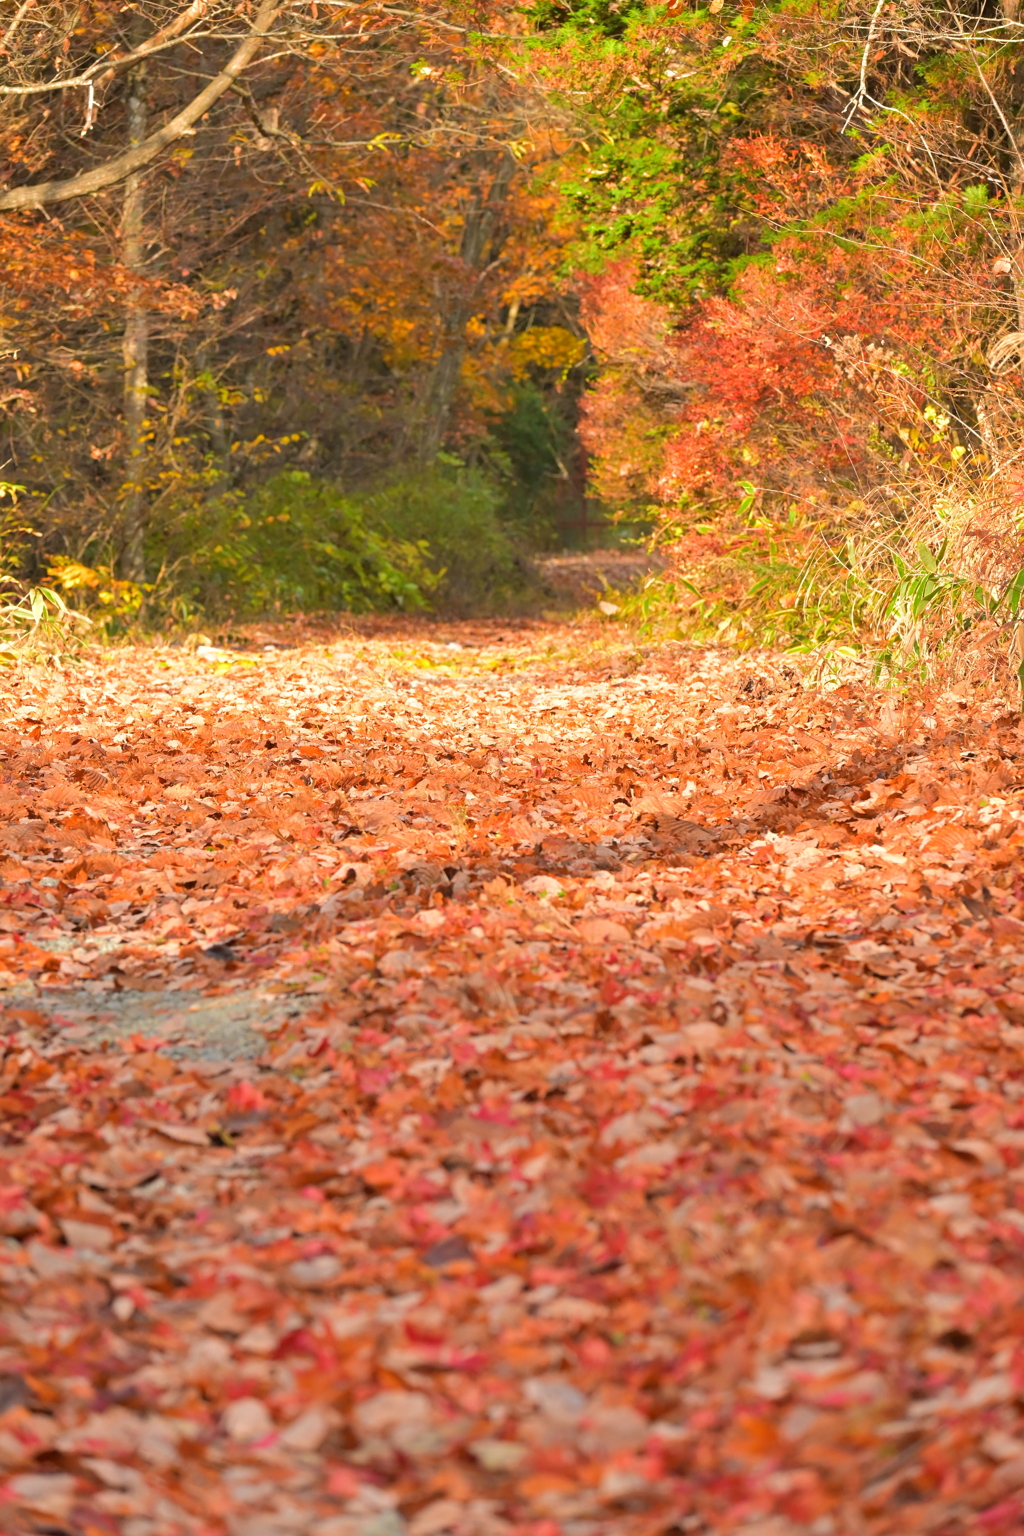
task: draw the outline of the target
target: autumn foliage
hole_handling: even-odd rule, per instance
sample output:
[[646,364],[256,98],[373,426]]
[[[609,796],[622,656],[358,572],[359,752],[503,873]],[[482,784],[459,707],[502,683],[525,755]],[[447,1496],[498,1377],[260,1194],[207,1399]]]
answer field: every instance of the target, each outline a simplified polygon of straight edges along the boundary
[[[1024,893],[1020,788],[1022,297],[1016,12],[542,0],[529,8],[142,1],[126,11],[28,0],[4,20],[0,116],[4,567],[10,640],[0,662],[0,1530],[26,1536],[1014,1536],[1024,1522]],[[660,537],[666,574],[573,623],[409,618],[470,568],[493,607],[585,486],[594,500]],[[349,610],[285,623],[283,608]],[[160,152],[123,165],[172,123]]]
[[[431,6],[398,13],[374,5],[322,9],[306,4],[279,12],[242,78],[138,174],[76,197],[61,192],[52,209],[0,208],[0,297],[5,333],[0,396],[9,453],[4,479],[21,487],[21,519],[33,533],[5,541],[1,554],[8,580],[55,582],[54,556],[136,584],[136,609],[123,622],[191,622],[258,610],[283,575],[270,560],[212,599],[207,550],[194,529],[246,526],[249,498],[282,469],[298,469],[337,494],[364,493],[432,469],[440,451],[489,479],[491,497],[527,548],[544,545],[583,498],[571,434],[586,347],[560,272],[571,224],[546,176],[572,140],[559,111],[488,66],[476,27],[501,41],[516,20]],[[58,5],[19,12],[6,43],[10,80],[0,93],[0,144],[8,199],[69,184],[120,163],[137,109],[151,134],[189,108],[199,80],[216,76],[258,14],[255,8],[148,1],[128,14]],[[125,359],[129,335],[143,371],[129,387]]]
[[[595,486],[628,516],[646,509],[701,594],[701,609],[748,639],[779,636],[769,610],[781,597],[800,608],[804,622],[788,628],[790,641],[846,638],[858,629],[857,604],[885,626],[886,589],[920,564],[922,544],[952,581],[980,580],[989,593],[1003,593],[1022,562],[1018,535],[1021,313],[1016,235],[1020,195],[1005,103],[1018,46],[1010,24],[981,14],[953,23],[940,11],[811,17],[802,8],[582,6],[539,8],[538,70],[563,77],[598,128],[562,182],[581,227],[579,289],[599,371],[582,413]],[[745,626],[740,611],[751,591],[762,593],[761,619]],[[976,622],[986,605],[972,598],[973,612],[942,613],[942,622]],[[717,557],[724,547],[736,556],[728,570]]]

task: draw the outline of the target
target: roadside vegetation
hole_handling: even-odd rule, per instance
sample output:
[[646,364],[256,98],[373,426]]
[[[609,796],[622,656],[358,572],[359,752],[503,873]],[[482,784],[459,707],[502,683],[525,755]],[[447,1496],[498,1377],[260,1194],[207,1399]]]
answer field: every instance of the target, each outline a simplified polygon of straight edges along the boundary
[[[1012,642],[1020,595],[1024,323],[1016,21],[1008,14],[949,12],[942,3],[818,14],[797,3],[680,5],[601,0],[542,0],[520,11],[483,7],[470,30],[458,5],[347,15],[273,13],[266,43],[238,29],[226,4],[179,17],[167,0],[147,0],[126,20],[51,4],[44,29],[29,11],[10,30],[11,88],[0,104],[7,190],[0,192],[0,288],[4,316],[5,520],[0,545],[11,635],[77,611],[100,637],[212,627],[296,611],[541,612],[545,599],[536,557],[611,542],[656,545],[658,572],[641,590],[606,595],[623,620],[697,641],[870,656],[880,677],[944,666],[993,670]],[[153,138],[197,109],[185,55],[213,73],[242,49],[245,86],[227,89],[158,153]]]

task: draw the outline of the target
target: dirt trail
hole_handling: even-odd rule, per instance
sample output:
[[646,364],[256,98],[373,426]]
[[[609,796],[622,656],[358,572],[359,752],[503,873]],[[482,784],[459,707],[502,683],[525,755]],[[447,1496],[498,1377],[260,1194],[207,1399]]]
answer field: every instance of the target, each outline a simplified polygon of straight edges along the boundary
[[783,659],[637,646],[614,627],[375,624],[333,635],[270,630],[243,645],[92,654],[71,669],[8,672],[0,793],[0,1134],[0,1530],[131,1536],[644,1536],[679,1532],[827,1536],[1019,1531],[1024,1514],[1024,945],[1019,717],[988,683],[903,704],[857,680],[823,693]]

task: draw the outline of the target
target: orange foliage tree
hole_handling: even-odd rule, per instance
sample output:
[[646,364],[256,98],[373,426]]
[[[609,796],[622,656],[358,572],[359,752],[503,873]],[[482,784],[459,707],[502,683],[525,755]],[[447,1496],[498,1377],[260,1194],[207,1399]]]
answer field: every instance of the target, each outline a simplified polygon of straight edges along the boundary
[[[563,185],[586,234],[578,249],[583,312],[602,367],[583,417],[598,488],[624,506],[647,505],[675,535],[718,520],[716,549],[742,498],[773,540],[799,524],[805,546],[838,548],[852,531],[919,524],[934,547],[963,543],[986,522],[1000,526],[1004,557],[989,572],[998,589],[1017,563],[1016,514],[1024,404],[1019,371],[1024,341],[1019,259],[1023,166],[1016,138],[1013,72],[1019,48],[1014,13],[948,15],[940,5],[882,11],[866,5],[840,17],[810,15],[803,6],[656,6],[581,2],[537,6],[537,71],[564,90],[594,127]],[[746,510],[732,532],[750,545]]]
[[160,529],[177,506],[252,484],[283,463],[358,482],[448,447],[476,452],[516,380],[528,374],[554,390],[583,353],[571,307],[556,292],[561,236],[552,233],[558,200],[538,177],[565,149],[565,135],[537,97],[488,68],[471,25],[500,39],[509,18],[462,6],[251,7],[147,0],[127,13],[55,3],[20,8],[3,41],[9,67],[0,95],[0,288],[5,338],[2,404],[10,476],[29,486],[45,548],[120,560],[122,572],[139,580],[161,566]]

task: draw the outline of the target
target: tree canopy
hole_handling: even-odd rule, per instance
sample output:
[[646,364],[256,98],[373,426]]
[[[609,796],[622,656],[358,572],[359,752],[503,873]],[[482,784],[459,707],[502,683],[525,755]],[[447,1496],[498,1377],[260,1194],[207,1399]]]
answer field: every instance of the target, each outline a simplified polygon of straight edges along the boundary
[[1022,309],[1020,216],[1024,175],[1017,11],[904,1],[835,10],[786,0],[765,4],[542,0],[531,6],[345,4],[146,0],[120,9],[29,0],[12,14],[2,39],[0,240],[6,457],[34,529],[16,559],[70,558],[144,585],[190,557],[181,530],[207,522],[211,506],[237,530],[255,490],[283,467],[366,493],[442,461],[488,478],[506,523],[535,541],[558,540],[582,503],[657,528],[704,603],[735,605],[761,560],[798,630],[815,549],[829,568],[811,581],[816,593],[861,579],[879,549],[956,548],[961,566],[996,590],[1015,570]]

